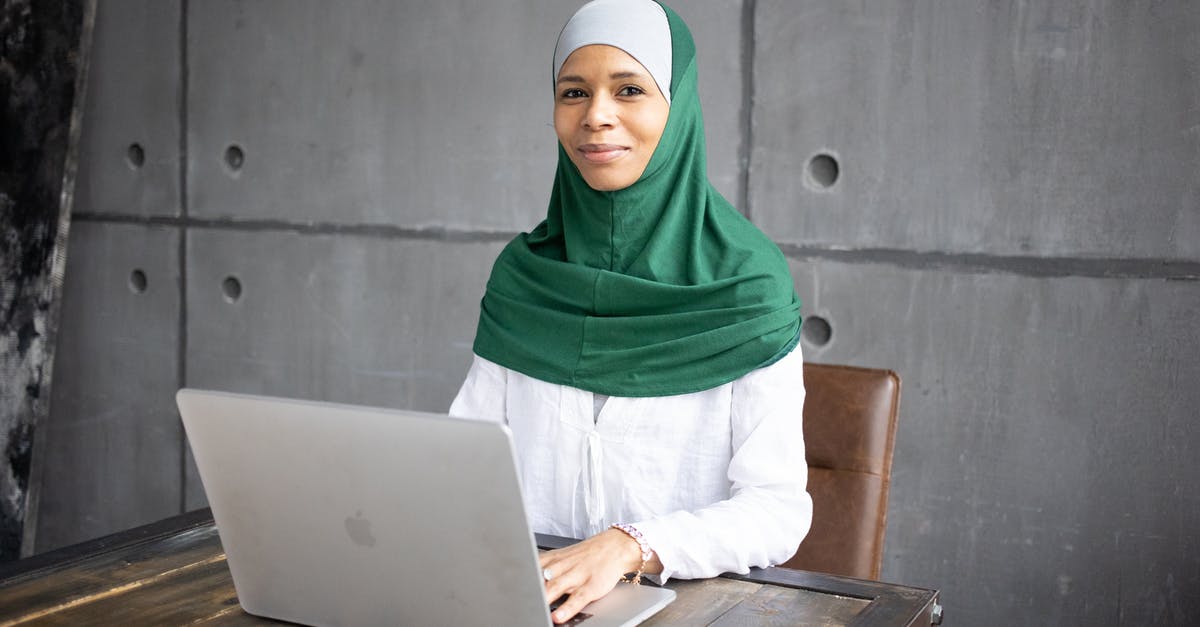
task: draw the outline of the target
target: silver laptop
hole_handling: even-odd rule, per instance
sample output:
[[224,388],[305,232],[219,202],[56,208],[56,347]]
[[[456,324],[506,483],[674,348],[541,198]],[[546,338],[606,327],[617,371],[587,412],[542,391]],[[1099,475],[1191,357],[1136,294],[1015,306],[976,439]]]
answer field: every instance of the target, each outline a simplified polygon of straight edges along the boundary
[[[185,389],[177,393],[177,402],[226,555],[240,603],[251,614],[316,625],[551,625],[534,540],[524,512],[510,431],[504,425],[421,413]],[[586,627],[638,624],[666,606],[676,595],[669,589],[624,584],[584,609]]]

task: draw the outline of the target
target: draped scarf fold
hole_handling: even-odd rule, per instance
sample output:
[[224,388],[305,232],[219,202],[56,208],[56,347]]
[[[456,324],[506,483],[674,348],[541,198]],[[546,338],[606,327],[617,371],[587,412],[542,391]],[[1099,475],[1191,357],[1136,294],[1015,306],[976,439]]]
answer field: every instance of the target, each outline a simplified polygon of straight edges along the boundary
[[512,239],[495,261],[483,300],[473,351],[480,356],[537,379],[613,396],[639,397],[681,394],[717,387],[784,357],[799,341],[800,305],[786,261],[777,246],[729,204],[707,180],[703,123],[696,86],[695,48],[686,24],[664,5],[671,33],[672,61],[670,112],[662,137],[641,178],[628,188],[604,193],[589,187],[560,144],[557,170],[546,219],[531,231]]

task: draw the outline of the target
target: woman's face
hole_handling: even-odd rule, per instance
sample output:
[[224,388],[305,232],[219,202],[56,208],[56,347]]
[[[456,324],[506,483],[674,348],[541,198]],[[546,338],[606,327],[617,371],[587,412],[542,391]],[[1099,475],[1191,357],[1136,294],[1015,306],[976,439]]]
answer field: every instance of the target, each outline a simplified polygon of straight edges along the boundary
[[669,114],[669,105],[651,75],[638,61],[620,49],[605,45],[588,45],[575,50],[563,64],[557,79],[554,112],[554,125],[559,141],[590,187],[600,191],[611,191],[626,188],[639,179],[659,142]]

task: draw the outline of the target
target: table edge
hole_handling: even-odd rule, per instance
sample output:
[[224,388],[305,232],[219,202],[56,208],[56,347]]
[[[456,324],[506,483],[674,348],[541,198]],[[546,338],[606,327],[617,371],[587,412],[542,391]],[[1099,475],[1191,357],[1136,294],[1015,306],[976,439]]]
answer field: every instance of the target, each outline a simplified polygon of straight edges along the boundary
[[[723,573],[720,577],[734,580],[806,590],[814,592],[868,600],[868,605],[863,611],[848,627],[859,625],[892,624],[916,625],[922,617],[930,614],[939,597],[939,591],[917,587],[781,567],[751,568],[748,573]],[[538,548],[547,549],[563,548],[579,541],[559,536],[534,533]]]
[[36,576],[65,568],[79,561],[137,545],[150,542],[188,530],[213,524],[214,520],[210,508],[203,508],[91,540],[55,549],[18,560],[0,563],[0,588]]
[[[939,592],[935,590],[781,567],[753,568],[747,573],[723,573],[720,577],[734,580],[808,590],[815,592],[869,600],[868,607],[849,625],[868,624],[885,617],[912,625],[937,602]],[[95,539],[34,555],[30,557],[0,564],[0,588],[69,567],[77,562],[111,552],[154,541],[192,529],[214,524],[210,508],[203,508]],[[557,549],[576,543],[577,539],[534,533],[536,544],[541,549]]]

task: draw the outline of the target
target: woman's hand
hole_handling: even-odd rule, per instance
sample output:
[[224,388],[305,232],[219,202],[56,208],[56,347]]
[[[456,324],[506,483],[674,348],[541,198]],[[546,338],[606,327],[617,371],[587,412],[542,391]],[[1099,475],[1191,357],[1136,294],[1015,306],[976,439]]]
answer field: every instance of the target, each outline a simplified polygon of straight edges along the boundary
[[[547,604],[566,594],[570,596],[552,615],[554,623],[562,623],[569,620],[589,603],[609,593],[625,574],[636,571],[642,563],[640,548],[635,540],[620,530],[608,529],[596,535],[566,548],[545,552],[540,555],[540,564],[544,571],[549,571],[550,578],[545,584]],[[655,555],[646,564],[645,572],[661,572],[661,564]]]

